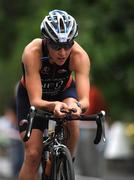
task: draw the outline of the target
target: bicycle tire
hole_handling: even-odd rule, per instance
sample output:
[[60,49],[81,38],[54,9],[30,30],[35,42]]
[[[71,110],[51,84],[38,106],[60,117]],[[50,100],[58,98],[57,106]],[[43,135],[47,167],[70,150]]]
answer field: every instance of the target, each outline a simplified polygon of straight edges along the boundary
[[51,174],[51,180],[75,180],[75,177],[73,164],[72,159],[70,153],[70,152],[67,147],[63,146],[59,147],[61,148],[58,147],[58,150],[59,152],[57,156],[56,151],[53,153],[52,169]]

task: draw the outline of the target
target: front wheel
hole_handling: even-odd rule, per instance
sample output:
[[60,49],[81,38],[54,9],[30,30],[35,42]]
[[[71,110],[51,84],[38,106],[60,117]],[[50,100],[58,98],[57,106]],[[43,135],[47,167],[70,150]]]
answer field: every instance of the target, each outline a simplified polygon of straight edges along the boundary
[[61,148],[58,147],[58,155],[56,154],[57,150],[56,153],[54,150],[52,163],[53,161],[52,166],[52,171],[51,176],[53,180],[75,180],[74,169],[71,156],[69,151],[68,148],[67,148],[63,146],[59,147]]

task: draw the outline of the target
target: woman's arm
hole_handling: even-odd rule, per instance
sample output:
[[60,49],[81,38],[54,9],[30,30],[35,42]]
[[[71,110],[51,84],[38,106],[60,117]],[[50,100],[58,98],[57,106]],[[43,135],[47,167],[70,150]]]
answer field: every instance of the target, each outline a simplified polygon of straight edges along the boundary
[[24,65],[25,73],[25,79],[26,87],[28,94],[30,102],[30,105],[32,105],[38,108],[49,109],[47,110],[54,111],[55,114],[59,115],[63,115],[63,113],[60,113],[60,111],[61,107],[66,108],[67,108],[67,105],[64,103],[57,101],[47,101],[42,99],[42,85],[40,76],[41,62],[41,58],[42,54],[41,49],[42,51],[41,45],[41,41],[42,40],[38,39],[30,43],[25,49],[23,54],[22,59]]
[[90,60],[86,52],[76,43],[75,44],[73,51],[72,49],[71,62],[71,68],[75,73],[76,88],[79,102],[80,102],[82,110],[85,111],[89,106],[89,98],[90,82],[89,78],[90,66]]

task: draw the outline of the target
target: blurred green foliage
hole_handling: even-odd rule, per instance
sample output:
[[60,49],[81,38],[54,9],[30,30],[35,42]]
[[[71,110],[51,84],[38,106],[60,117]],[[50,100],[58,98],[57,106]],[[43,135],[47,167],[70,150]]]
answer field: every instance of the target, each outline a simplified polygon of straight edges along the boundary
[[21,76],[21,56],[24,48],[28,42],[37,37],[40,37],[40,24],[45,15],[52,9],[62,9],[67,11],[75,17],[79,25],[79,36],[77,40],[88,53],[91,60],[91,72],[92,82],[96,84],[102,91],[110,108],[110,115],[113,120],[119,119],[120,120],[133,120],[134,114],[133,110],[134,106],[134,60],[133,62],[134,54],[134,0],[85,0],[83,1],[79,0],[51,0],[47,1],[43,0],[10,0],[1,0],[0,5],[0,83],[1,81],[0,90],[0,112],[2,113],[5,106],[13,94],[14,88]]

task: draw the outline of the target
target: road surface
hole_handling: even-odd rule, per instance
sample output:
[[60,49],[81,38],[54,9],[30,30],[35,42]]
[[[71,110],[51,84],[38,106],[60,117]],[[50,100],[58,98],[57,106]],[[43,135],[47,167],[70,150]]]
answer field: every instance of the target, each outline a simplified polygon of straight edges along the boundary
[[[81,176],[76,175],[76,176],[75,180],[101,180],[103,179],[89,177]],[[12,179],[10,178],[11,179],[7,178],[9,179],[5,178],[7,179],[3,178],[0,178],[0,180],[18,180],[16,179]]]

